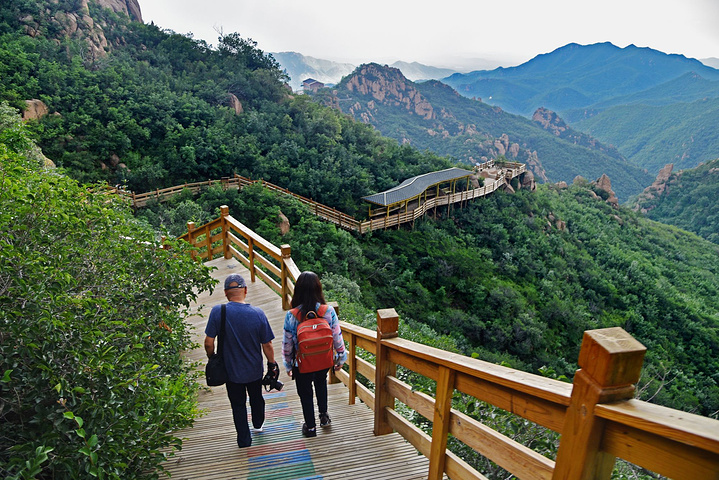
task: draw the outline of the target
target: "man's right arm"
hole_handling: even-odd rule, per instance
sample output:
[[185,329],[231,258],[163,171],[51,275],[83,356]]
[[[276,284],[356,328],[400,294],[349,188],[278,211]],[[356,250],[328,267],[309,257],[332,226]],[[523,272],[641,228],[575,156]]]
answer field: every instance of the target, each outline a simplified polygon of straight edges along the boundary
[[214,354],[215,348],[215,338],[213,337],[206,336],[204,342],[204,347],[208,358],[209,358]]

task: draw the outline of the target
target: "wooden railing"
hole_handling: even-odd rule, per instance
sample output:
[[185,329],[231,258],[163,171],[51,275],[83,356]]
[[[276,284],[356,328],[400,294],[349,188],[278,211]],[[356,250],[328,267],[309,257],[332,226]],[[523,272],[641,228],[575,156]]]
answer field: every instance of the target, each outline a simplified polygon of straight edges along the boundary
[[[481,361],[398,338],[398,316],[393,309],[377,310],[377,332],[341,322],[343,334],[349,346],[348,371],[339,371],[336,376],[348,386],[350,404],[358,397],[375,411],[374,433],[380,435],[397,431],[430,460],[428,479],[440,479],[445,472],[451,479],[483,479],[482,475],[446,448],[448,433],[520,479],[610,479],[616,457],[673,479],[719,479],[719,421],[632,399],[643,361],[645,348],[619,327],[585,332],[574,382],[570,384]],[[561,435],[556,460],[547,458],[452,408],[451,400],[456,390],[557,432]],[[419,392],[397,378],[397,365],[436,381],[435,398]],[[395,410],[396,399],[432,422],[431,437],[412,424]],[[374,393],[357,380],[358,373],[375,384]],[[374,355],[375,365],[358,356],[359,349]]]
[[384,229],[415,221],[425,215],[428,211],[437,207],[463,202],[486,195],[493,192],[506,183],[507,180],[515,177],[526,171],[526,165],[519,163],[507,163],[503,165],[504,173],[501,177],[491,181],[486,180],[485,186],[474,189],[429,199],[423,204],[410,212],[393,214],[360,222],[351,216],[332,208],[302,196],[263,180],[253,180],[237,175],[219,180],[210,180],[203,182],[189,183],[139,194],[117,188],[113,188],[114,192],[127,198],[131,201],[134,208],[145,207],[150,200],[163,202],[187,189],[195,194],[208,187],[219,185],[224,189],[235,188],[240,189],[252,184],[259,183],[264,187],[275,192],[293,197],[301,203],[308,206],[311,213],[346,230],[359,232],[360,234],[380,229]]
[[206,261],[214,258],[220,254],[227,259],[234,257],[244,265],[250,271],[250,278],[253,283],[257,276],[281,296],[284,310],[289,309],[291,298],[294,291],[294,284],[299,276],[300,272],[291,257],[291,248],[288,244],[277,247],[229,215],[229,210],[228,206],[222,206],[220,217],[196,229],[194,222],[188,222],[188,232],[179,238],[186,241],[196,248],[193,252],[193,258],[199,258]]
[[[485,479],[483,475],[446,448],[449,434],[517,477],[524,479],[609,479],[616,457],[670,478],[692,480],[719,479],[719,421],[632,399],[646,349],[621,328],[585,331],[573,385],[419,344],[398,337],[399,318],[394,309],[377,310],[377,331],[341,322],[342,331],[348,347],[347,371],[341,370],[329,378],[347,384],[351,405],[358,398],[374,410],[374,434],[381,435],[396,431],[429,459],[429,480],[441,479],[444,474],[453,479]],[[227,207],[223,205],[220,218],[198,228],[189,222],[188,233],[180,237],[196,247],[195,256],[206,260],[221,254],[226,258],[235,257],[250,270],[251,280],[259,277],[281,296],[284,309],[288,309],[299,270],[292,260],[290,245],[276,247],[230,216]],[[456,390],[559,433],[560,441],[556,459],[547,458],[453,408],[450,402]],[[398,365],[437,382],[434,397],[417,391],[396,377]],[[397,412],[396,400],[433,422],[432,435],[428,435]],[[374,392],[359,381],[358,374],[374,384]],[[374,356],[374,363],[360,357]]]

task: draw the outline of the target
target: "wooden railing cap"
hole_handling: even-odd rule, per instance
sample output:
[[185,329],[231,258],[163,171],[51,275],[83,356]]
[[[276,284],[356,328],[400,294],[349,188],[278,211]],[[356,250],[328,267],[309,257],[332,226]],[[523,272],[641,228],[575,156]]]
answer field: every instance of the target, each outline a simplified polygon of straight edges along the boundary
[[607,387],[615,387],[634,384],[638,381],[646,351],[646,347],[639,342],[623,329],[619,327],[585,331],[578,361],[579,366],[600,385]]

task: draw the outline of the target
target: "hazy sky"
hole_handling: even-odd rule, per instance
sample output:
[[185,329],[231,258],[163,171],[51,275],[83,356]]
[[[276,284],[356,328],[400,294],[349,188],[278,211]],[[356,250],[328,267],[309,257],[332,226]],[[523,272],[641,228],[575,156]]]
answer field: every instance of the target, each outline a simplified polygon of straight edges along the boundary
[[219,30],[255,40],[264,52],[294,51],[308,56],[357,64],[371,61],[389,63],[399,60],[414,61],[436,66],[459,66],[464,63],[461,59],[482,58],[501,62],[506,65],[518,64],[569,43],[589,44],[608,41],[620,47],[631,44],[695,58],[719,57],[719,0],[471,0],[394,0],[350,2],[339,0],[290,1],[278,0],[139,0],[144,21],[180,33],[193,33],[194,37],[216,45]]

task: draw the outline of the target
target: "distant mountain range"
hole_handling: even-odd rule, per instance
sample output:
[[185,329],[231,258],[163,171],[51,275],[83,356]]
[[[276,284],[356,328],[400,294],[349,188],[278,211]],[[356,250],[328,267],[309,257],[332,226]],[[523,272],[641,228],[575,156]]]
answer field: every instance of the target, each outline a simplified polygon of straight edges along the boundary
[[428,149],[442,155],[448,155],[466,163],[472,164],[503,156],[510,160],[527,163],[531,171],[542,181],[572,181],[578,175],[592,181],[606,173],[611,179],[614,192],[623,200],[642,191],[653,180],[649,174],[630,164],[615,148],[602,144],[589,136],[573,130],[551,111],[539,110],[533,120],[506,112],[483,102],[463,97],[450,87],[436,80],[418,83],[410,81],[396,68],[368,63],[359,67],[333,88],[318,92],[317,99],[376,127],[382,134],[422,149]]
[[[290,77],[290,86],[295,90],[299,90],[303,81],[308,78],[312,78],[323,83],[330,85],[336,84],[345,76],[354,71],[357,66],[349,63],[343,63],[320,59],[294,52],[279,52],[271,54]],[[398,61],[390,65],[402,71],[403,75],[410,80],[417,81],[443,78],[458,72],[460,70],[425,65],[417,62],[409,62]]]
[[540,55],[517,67],[454,74],[441,80],[455,88],[462,95],[479,98],[506,111],[528,116],[541,107],[557,112],[567,123],[607,144],[614,145],[633,164],[655,173],[666,164],[673,163],[680,168],[690,168],[719,156],[719,135],[716,128],[719,117],[719,71],[697,60],[631,45],[621,49],[607,42],[591,45],[569,44],[550,53]]
[[719,58],[711,57],[709,58],[701,59],[700,61],[706,65],[715,68],[719,69]]
[[691,72],[709,81],[719,81],[719,70],[707,66],[697,60],[674,54],[670,55],[648,48],[640,48],[632,45],[622,48],[606,43],[583,45],[572,43],[546,54],[542,54],[519,66],[472,72],[467,74],[457,73],[441,80],[454,88],[464,96],[480,98],[509,112],[529,116],[538,108],[543,107],[563,114],[568,111],[591,108],[617,97],[624,97],[657,87],[666,82],[671,82]]

